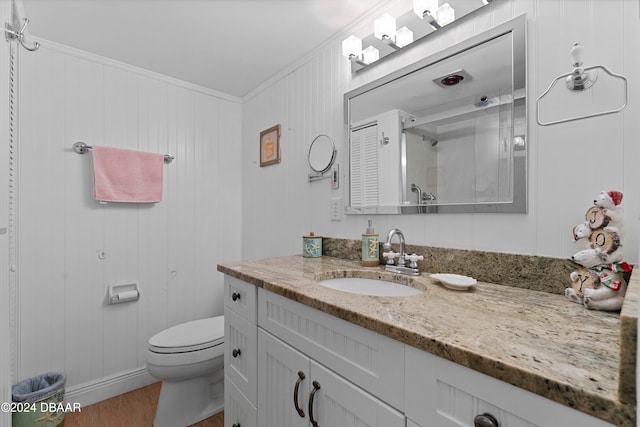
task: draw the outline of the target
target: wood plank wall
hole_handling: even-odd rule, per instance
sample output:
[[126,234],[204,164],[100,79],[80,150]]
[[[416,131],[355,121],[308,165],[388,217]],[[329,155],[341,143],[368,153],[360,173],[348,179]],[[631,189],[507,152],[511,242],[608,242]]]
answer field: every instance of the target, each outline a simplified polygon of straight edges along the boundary
[[[330,221],[330,199],[339,198],[345,204],[348,199],[348,183],[344,180],[348,170],[348,148],[343,116],[343,93],[522,14],[527,14],[528,31],[527,72],[529,213],[525,215],[467,214],[431,215],[372,215],[375,229],[382,235],[392,228],[400,227],[411,244],[567,258],[579,249],[571,240],[571,228],[583,220],[585,212],[600,191],[616,189],[624,192],[625,254],[629,262],[637,263],[640,203],[640,150],[639,105],[632,100],[640,98],[640,56],[636,47],[640,36],[640,2],[633,0],[496,0],[479,14],[384,62],[352,77],[348,61],[341,56],[340,42],[351,33],[361,37],[371,34],[373,20],[386,11],[385,7],[376,10],[306,59],[249,94],[244,100],[243,198],[245,206],[255,203],[260,209],[243,209],[243,258],[301,253],[301,236],[313,230],[317,235],[358,239],[366,227],[368,216],[342,216],[341,221]],[[585,65],[603,64],[615,72],[625,74],[630,80],[630,104],[623,113],[546,127],[537,125],[535,111],[536,99],[558,75],[571,71],[570,49],[575,41],[585,46]],[[306,183],[308,170],[306,154],[314,136],[326,132],[336,141],[342,181],[339,189],[331,190],[328,181]],[[276,123],[283,125],[282,164],[259,168],[257,142],[259,132]],[[549,104],[546,119],[567,117],[577,105],[564,93],[565,98]],[[593,91],[586,95],[606,104],[612,95],[619,102],[622,93],[608,87],[603,74]],[[389,10],[404,2],[409,11],[410,0],[389,1]]]
[[[339,45],[350,32],[363,36],[370,33],[374,12],[241,100],[202,90],[94,56],[45,43],[37,54],[20,55],[20,146],[18,150],[18,314],[15,380],[51,370],[65,370],[71,387],[92,383],[143,366],[147,338],[164,327],[186,320],[222,313],[222,282],[214,267],[222,261],[301,253],[301,236],[311,231],[331,237],[358,238],[366,226],[367,216],[342,216],[341,221],[330,221],[329,202],[335,197],[347,201],[347,144],[343,116],[343,93],[524,12],[528,17],[528,80],[529,208],[528,215],[490,215],[374,216],[374,227],[382,234],[394,226],[403,229],[409,243],[447,247],[560,257],[569,257],[576,249],[570,240],[570,228],[580,221],[594,193],[614,188],[625,192],[624,211],[627,260],[638,263],[640,152],[637,103],[632,102],[622,114],[549,127],[535,124],[535,99],[558,74],[569,71],[569,47],[578,40],[586,47],[585,63],[601,63],[631,79],[631,100],[639,98],[640,57],[636,48],[640,35],[640,13],[638,0],[497,0],[484,12],[377,67],[353,77]],[[73,153],[70,146],[79,139],[91,144],[172,153],[177,161],[165,167],[165,201],[153,207],[98,205],[91,199],[91,158]],[[342,181],[338,190],[331,190],[328,180],[308,184],[306,154],[311,141],[319,133],[327,133],[336,141]],[[282,164],[259,168],[258,133],[278,123],[282,125]],[[143,296],[137,303],[105,306],[107,285],[139,280]],[[567,107],[561,102],[554,107],[560,113]],[[405,0],[389,1],[395,8]]]
[[[8,254],[8,233],[0,234],[0,313],[3,313],[0,317],[0,402],[10,402],[11,396],[11,339],[10,316],[5,314],[10,313],[10,298]],[[0,97],[4,102],[0,103],[0,148],[4,161],[0,162],[0,227],[8,227],[8,201],[9,197],[8,172],[9,142],[10,128],[9,119],[10,115],[9,106],[10,93],[9,88],[10,72],[9,65],[10,45],[6,43],[0,43],[0,57],[4,58],[0,63],[0,81],[4,82],[0,87]],[[11,16],[11,2],[0,2],[0,22],[4,23],[9,21]],[[11,413],[0,412],[0,427],[11,427]]]
[[[222,314],[222,275],[215,270],[218,262],[240,258],[241,100],[189,85],[45,41],[37,53],[20,56],[20,144],[18,152],[18,313],[17,380],[49,371],[65,371],[68,388],[100,381],[145,366],[148,338],[171,324]],[[164,198],[159,204],[100,204],[93,200],[91,154],[79,155],[70,149],[77,140],[88,144],[173,154],[176,159],[164,168]],[[108,285],[139,282],[141,296],[138,302],[106,305]]]

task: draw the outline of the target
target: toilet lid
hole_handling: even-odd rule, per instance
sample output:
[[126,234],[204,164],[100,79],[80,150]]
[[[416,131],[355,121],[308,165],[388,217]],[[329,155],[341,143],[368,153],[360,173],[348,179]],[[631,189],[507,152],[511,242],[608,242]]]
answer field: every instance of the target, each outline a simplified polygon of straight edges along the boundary
[[176,325],[158,333],[149,339],[149,343],[153,351],[162,352],[175,352],[192,351],[223,343],[224,335],[224,316],[209,318],[192,321]]

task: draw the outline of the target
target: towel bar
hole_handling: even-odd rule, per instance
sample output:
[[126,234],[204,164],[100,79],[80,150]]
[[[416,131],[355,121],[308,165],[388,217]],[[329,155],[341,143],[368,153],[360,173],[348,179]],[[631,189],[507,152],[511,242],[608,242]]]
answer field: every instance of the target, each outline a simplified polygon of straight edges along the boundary
[[[83,142],[76,142],[73,146],[73,151],[79,154],[84,154],[93,148],[93,147]],[[164,162],[165,164],[169,164],[176,158],[172,155],[168,154],[164,154]]]
[[[587,67],[583,67],[582,56],[582,47],[579,43],[575,43],[570,52],[574,68],[571,72],[565,73],[558,76],[553,80],[549,86],[536,100],[536,111],[537,123],[542,126],[546,126],[605,115],[619,112],[625,109],[628,104],[629,96],[628,79],[623,75],[614,73],[603,65],[598,65]],[[567,88],[571,91],[582,91],[589,88],[595,83],[597,76],[596,69],[601,69],[613,78],[622,80],[624,84],[624,101],[619,107],[609,110],[552,121],[544,122],[540,119],[540,102],[552,89],[558,81],[565,80]]]

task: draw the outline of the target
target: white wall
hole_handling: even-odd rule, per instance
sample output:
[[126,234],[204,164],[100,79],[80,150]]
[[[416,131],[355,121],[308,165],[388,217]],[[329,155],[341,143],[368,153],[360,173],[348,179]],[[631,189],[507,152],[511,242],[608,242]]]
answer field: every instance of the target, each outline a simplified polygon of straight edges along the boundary
[[[347,144],[343,122],[342,94],[394,70],[524,13],[528,16],[528,82],[529,214],[459,214],[395,216],[383,215],[373,217],[375,229],[382,234],[395,227],[403,229],[408,243],[447,247],[567,258],[577,250],[571,241],[571,228],[582,220],[595,195],[603,190],[617,189],[624,192],[626,258],[629,262],[638,263],[638,213],[640,209],[640,170],[637,166],[640,153],[638,121],[640,108],[633,100],[640,98],[640,57],[637,53],[637,42],[640,38],[639,4],[637,0],[613,0],[604,2],[596,0],[499,0],[475,17],[438,34],[410,50],[355,76],[351,75],[348,62],[341,55],[340,43],[350,32],[341,34],[314,53],[246,97],[243,118],[243,259],[301,253],[301,236],[313,230],[318,235],[358,239],[366,226],[367,216],[343,216],[340,222],[330,220],[329,203],[332,198],[348,199],[348,185],[343,180],[339,190],[331,190],[328,180],[307,184],[306,151],[317,133],[329,133],[337,143],[342,172],[347,171]],[[535,101],[557,75],[570,71],[569,49],[576,40],[585,46],[585,65],[602,64],[629,77],[632,101],[623,113],[547,127],[537,126],[535,114]],[[258,166],[258,132],[278,123],[282,124],[282,163],[264,168]],[[386,11],[383,6],[349,29],[361,37],[371,33],[373,19]],[[552,104],[549,113],[565,114],[569,101]],[[389,6],[397,6],[403,0],[395,0]]]
[[[44,41],[38,53],[22,54],[20,68],[20,144],[18,155],[19,220],[17,234],[19,243],[18,268],[17,380],[49,371],[65,371],[68,389],[99,389],[101,381],[112,383],[132,372],[144,372],[148,338],[162,329],[184,321],[223,314],[223,283],[216,264],[240,258],[241,104],[237,98],[199,88]],[[98,145],[173,154],[176,159],[164,168],[164,199],[156,205],[99,204],[93,200],[91,154],[76,155],[70,147],[77,141]],[[138,302],[106,306],[107,285],[128,283],[138,281],[142,293]]]
[[[11,396],[11,356],[10,345],[11,341],[10,324],[9,285],[8,252],[8,234],[0,234],[0,402],[10,402]],[[10,133],[9,126],[9,78],[9,43],[0,42],[0,81],[4,83],[0,85],[0,99],[4,100],[0,105],[0,158],[9,159],[9,137]],[[8,227],[8,162],[3,160],[0,164],[0,227]],[[11,14],[10,2],[2,1],[0,5],[0,23],[9,22]],[[11,426],[11,414],[0,411],[0,427],[7,427]]]
[[[614,188],[624,192],[627,261],[638,263],[640,151],[637,104],[640,63],[636,43],[640,36],[640,14],[638,0],[587,1],[583,0],[499,0],[475,18],[439,34],[394,59],[353,77],[339,47],[344,33],[244,98],[243,102],[113,62],[48,43],[36,54],[20,53],[20,148],[17,154],[18,209],[17,318],[16,380],[51,370],[65,370],[71,389],[98,384],[143,366],[146,338],[171,323],[222,313],[221,275],[215,272],[217,262],[300,253],[301,237],[311,231],[324,236],[358,238],[366,226],[366,216],[343,216],[341,222],[329,221],[329,200],[337,197],[346,202],[348,184],[342,180],[339,190],[331,190],[328,180],[308,184],[306,154],[313,137],[326,132],[337,142],[342,176],[348,168],[342,101],[345,92],[522,13],[528,13],[529,215],[448,215],[374,216],[374,225],[380,234],[399,226],[412,244],[565,257],[575,250],[570,241],[570,228],[579,222],[595,193]],[[569,71],[568,49],[577,40],[586,45],[586,64],[601,63],[631,78],[631,105],[621,114],[549,127],[535,125],[535,99],[556,75]],[[71,146],[78,139],[93,144],[175,154],[177,160],[165,168],[165,201],[152,207],[99,205],[91,199],[90,158],[72,153]],[[278,123],[282,125],[282,164],[259,168],[258,133]],[[0,399],[8,400],[8,302],[0,297],[0,385]],[[138,303],[104,306],[107,284],[139,280],[143,295]],[[360,36],[370,33],[372,20],[383,12],[381,7],[350,29]],[[0,235],[0,271],[7,271],[7,236]],[[7,105],[0,103],[0,134],[8,134]],[[9,295],[7,276],[0,276],[0,295]],[[6,206],[0,201],[0,228],[6,224]],[[7,200],[8,185],[2,185],[0,200]],[[7,12],[6,2],[0,2],[0,18]],[[0,42],[0,55],[6,57],[7,45]],[[7,68],[2,67],[0,80],[7,81]],[[1,87],[0,99],[6,99],[7,87]],[[97,259],[100,251],[108,252],[105,260]]]

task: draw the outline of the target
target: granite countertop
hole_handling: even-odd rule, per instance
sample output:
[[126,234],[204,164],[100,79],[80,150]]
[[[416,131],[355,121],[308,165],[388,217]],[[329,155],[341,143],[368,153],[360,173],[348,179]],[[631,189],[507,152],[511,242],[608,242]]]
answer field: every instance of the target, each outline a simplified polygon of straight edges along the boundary
[[[389,279],[396,276],[385,272],[381,267],[366,268],[355,262],[331,257],[309,258],[291,256],[261,260],[219,264],[219,271],[324,312],[371,330],[607,421],[618,426],[636,426],[635,391],[635,347],[631,355],[625,347],[636,346],[637,310],[634,305],[625,303],[621,314],[588,310],[560,295],[479,281],[470,291],[455,291],[447,289],[424,273],[418,277],[399,276],[405,283],[424,290],[424,294],[407,297],[383,297],[352,294],[326,288],[316,282],[321,279],[344,276],[377,277],[382,275]],[[626,299],[637,304],[638,292],[638,273],[633,273]],[[633,383],[624,384],[625,369],[633,371]]]

